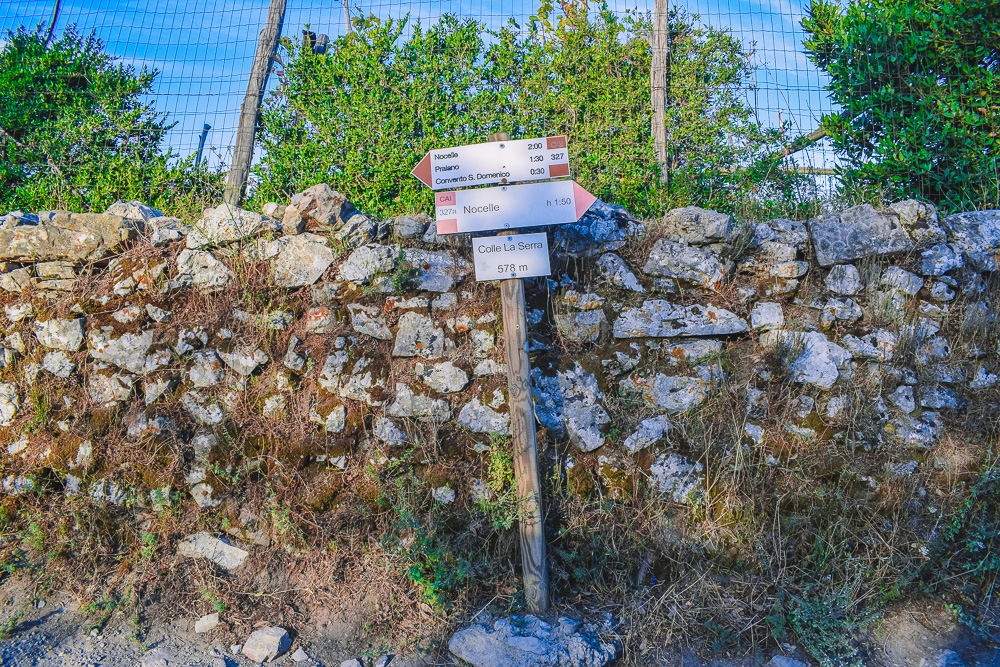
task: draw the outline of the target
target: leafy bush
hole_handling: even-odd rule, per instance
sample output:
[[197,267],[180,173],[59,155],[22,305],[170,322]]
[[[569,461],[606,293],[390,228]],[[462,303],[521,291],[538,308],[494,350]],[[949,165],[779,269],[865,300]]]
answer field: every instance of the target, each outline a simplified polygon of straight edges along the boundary
[[831,0],[813,0],[801,25],[809,35],[803,44],[815,64],[829,75],[831,99],[843,110],[822,119],[836,149],[846,161],[842,184],[845,191],[859,191],[880,199],[923,197],[950,209],[997,206],[1000,165],[1000,5],[993,0],[970,0],[963,2],[932,2],[928,0],[853,0],[843,9]]
[[7,34],[8,43],[0,50],[0,210],[15,208],[34,210],[57,207],[78,210],[101,210],[117,199],[139,198],[155,206],[175,208],[187,204],[196,210],[217,177],[186,172],[191,160],[174,163],[172,154],[159,151],[166,131],[172,126],[139,99],[150,92],[157,72],[114,63],[94,34],[82,37],[71,26],[54,42],[47,42],[42,30],[31,32],[23,28]]
[[697,18],[675,9],[670,16],[671,56],[667,66],[670,88],[667,124],[671,153],[669,182],[661,185],[652,147],[651,131],[649,14],[616,15],[603,4],[594,12],[584,0],[562,3],[559,13],[546,0],[524,28],[512,22],[497,30],[488,30],[480,23],[448,16],[427,28],[416,23],[407,37],[408,20],[355,19],[355,32],[333,42],[325,54],[314,54],[309,42],[282,41],[287,53],[278,88],[265,104],[258,138],[265,154],[256,170],[260,178],[257,200],[287,199],[292,193],[324,180],[345,193],[362,209],[375,214],[431,210],[432,194],[408,173],[429,149],[484,141],[493,132],[509,132],[514,138],[564,134],[570,137],[570,160],[574,178],[602,199],[623,204],[639,215],[653,215],[680,201],[730,210],[749,193],[766,204],[794,199],[796,178],[774,168],[768,160],[779,140],[779,132],[762,130],[743,96],[752,78],[751,54],[728,32],[696,25]]

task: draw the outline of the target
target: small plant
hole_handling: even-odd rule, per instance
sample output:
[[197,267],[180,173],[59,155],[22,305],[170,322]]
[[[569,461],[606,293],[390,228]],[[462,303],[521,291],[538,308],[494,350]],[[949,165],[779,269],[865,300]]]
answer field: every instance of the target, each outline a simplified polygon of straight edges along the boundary
[[41,428],[47,426],[49,419],[49,403],[46,395],[37,390],[33,390],[31,394],[31,399],[34,410],[32,418],[25,427],[25,433],[32,433]]
[[202,590],[201,595],[202,599],[209,602],[218,614],[222,615],[226,611],[226,606],[212,590]]
[[152,559],[156,552],[157,538],[155,534],[145,532],[141,534],[141,540],[143,545],[140,549],[140,554],[143,560],[147,561]]
[[493,432],[487,461],[487,478],[486,485],[490,492],[490,498],[482,498],[476,502],[476,507],[488,517],[495,530],[509,530],[520,511],[520,504],[515,485],[509,436]]
[[396,261],[396,268],[391,278],[391,284],[395,292],[403,292],[412,287],[413,287],[419,274],[419,269],[406,259],[404,251],[400,249]]

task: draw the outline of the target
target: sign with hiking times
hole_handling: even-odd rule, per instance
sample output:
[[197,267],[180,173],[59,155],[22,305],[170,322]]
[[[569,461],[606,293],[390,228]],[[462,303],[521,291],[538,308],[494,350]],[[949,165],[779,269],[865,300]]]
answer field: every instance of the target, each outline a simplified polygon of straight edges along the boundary
[[546,233],[527,234],[477,238],[473,240],[474,260],[476,280],[483,281],[544,276],[550,275],[549,253]]
[[578,221],[596,200],[596,197],[572,180],[563,180],[435,193],[435,207],[438,234],[465,233],[571,223]]
[[410,173],[433,190],[452,189],[479,185],[502,184],[570,176],[567,141],[565,136],[494,142],[431,150]]

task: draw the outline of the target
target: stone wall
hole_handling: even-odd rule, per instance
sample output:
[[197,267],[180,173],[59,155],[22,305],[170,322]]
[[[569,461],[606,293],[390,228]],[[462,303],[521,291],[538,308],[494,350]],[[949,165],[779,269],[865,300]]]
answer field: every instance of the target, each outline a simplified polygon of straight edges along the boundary
[[[100,502],[144,506],[175,502],[214,508],[227,498],[240,474],[294,470],[304,481],[304,500],[320,511],[337,506],[339,471],[387,465],[417,446],[435,445],[436,459],[421,461],[420,472],[440,503],[468,503],[490,493],[482,481],[483,455],[509,428],[497,284],[473,281],[469,238],[438,237],[432,220],[421,215],[374,222],[324,184],[256,213],[221,205],[191,225],[136,202],[117,202],[105,214],[11,212],[0,219],[4,324],[0,397],[0,475],[4,494],[47,492],[87,495]],[[682,504],[704,495],[712,454],[689,443],[683,423],[704,418],[706,406],[735,415],[723,439],[727,448],[765,447],[775,466],[790,454],[786,443],[836,440],[883,457],[867,463],[902,476],[928,464],[952,417],[978,401],[994,401],[998,375],[995,274],[1000,257],[1000,211],[970,212],[940,218],[930,205],[905,200],[881,211],[865,205],[803,221],[739,223],[730,216],[695,208],[675,209],[661,221],[641,222],[619,207],[597,203],[578,224],[548,229],[554,275],[526,281],[533,381],[543,460],[578,493],[629,494],[637,482],[620,474],[625,468],[640,470],[639,482]],[[258,538],[251,521],[233,514],[233,534],[250,542]],[[858,387],[875,387],[866,405],[857,405]]]

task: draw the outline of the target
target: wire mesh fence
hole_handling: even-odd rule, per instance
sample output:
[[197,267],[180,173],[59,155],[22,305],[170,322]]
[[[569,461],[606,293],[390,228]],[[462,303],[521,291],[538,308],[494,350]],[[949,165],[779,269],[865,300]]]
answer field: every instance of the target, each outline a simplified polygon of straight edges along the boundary
[[[650,45],[656,0],[618,0],[605,6],[578,0],[550,3],[546,0],[438,0],[357,2],[286,0],[281,31],[282,42],[262,101],[248,197],[277,197],[321,180],[331,180],[380,214],[395,208],[427,208],[412,189],[376,185],[385,178],[406,179],[403,162],[444,141],[469,141],[489,129],[541,134],[580,133],[574,167],[602,194],[651,215],[670,205],[689,203],[737,210],[751,201],[756,213],[793,212],[805,202],[813,209],[836,194],[838,158],[826,139],[801,141],[821,127],[822,118],[838,109],[827,90],[830,80],[803,48],[808,2],[780,0],[759,3],[730,0],[672,0],[658,5],[670,9],[668,133],[674,172],[668,189],[643,184],[659,181],[648,142]],[[0,25],[8,50],[20,26],[55,44],[71,29],[83,36],[94,33],[114,63],[157,74],[132,93],[149,108],[144,115],[118,97],[117,104],[99,100],[119,126],[110,132],[108,120],[85,131],[102,138],[105,151],[145,134],[170,175],[131,178],[148,189],[198,192],[186,202],[219,196],[236,147],[240,115],[260,33],[268,17],[269,0],[76,0],[11,0],[0,7]],[[9,151],[7,172],[5,206],[70,203],[84,206],[126,195],[119,183],[130,175],[63,167],[56,181],[18,198],[10,194],[17,180],[56,170],[61,161],[40,150]],[[20,97],[7,101],[5,145],[17,147],[17,122],[30,123],[29,114],[10,111],[45,92],[26,89],[32,85],[58,86],[57,79],[22,77]],[[84,141],[67,132],[48,137],[51,145],[70,146]],[[433,121],[427,114],[445,111],[460,117]],[[303,40],[329,38],[325,50]],[[390,147],[406,148],[386,163]],[[366,158],[373,162],[362,168],[353,163]],[[493,114],[477,108],[492,102]],[[397,122],[409,113],[415,122]],[[350,149],[330,150],[350,142]]]

